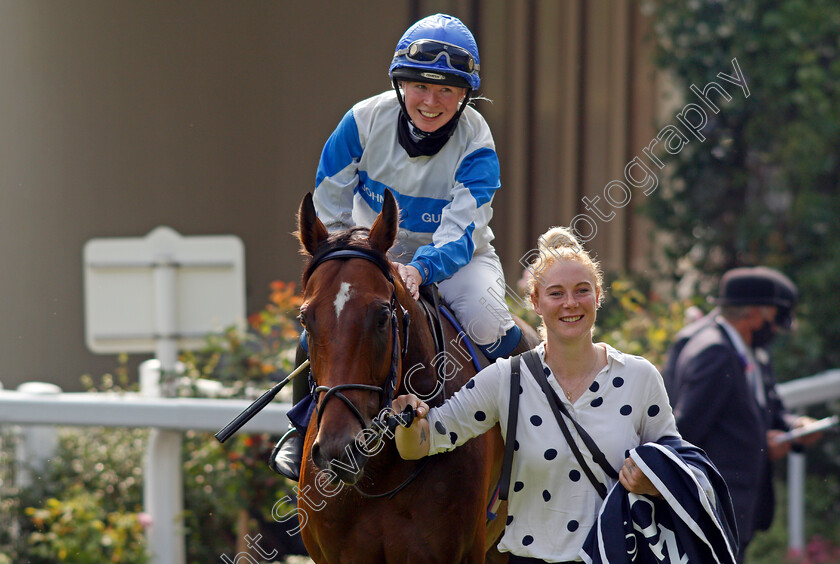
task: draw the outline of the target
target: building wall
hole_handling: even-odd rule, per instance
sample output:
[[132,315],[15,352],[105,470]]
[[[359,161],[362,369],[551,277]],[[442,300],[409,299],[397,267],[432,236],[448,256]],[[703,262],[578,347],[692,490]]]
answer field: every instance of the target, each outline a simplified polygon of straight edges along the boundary
[[[167,225],[184,235],[233,234],[245,241],[249,313],[265,304],[270,280],[298,280],[301,264],[293,236],[295,212],[304,193],[312,189],[320,149],[340,117],[355,101],[389,88],[386,71],[396,40],[416,18],[441,10],[461,17],[475,31],[482,56],[482,93],[493,101],[477,103],[493,129],[502,165],[503,187],[496,199],[493,226],[510,283],[520,277],[517,261],[546,227],[566,223],[582,209],[581,196],[599,193],[652,138],[657,95],[644,36],[648,23],[634,2],[605,0],[335,1],[329,0],[254,2],[191,1],[155,2],[8,0],[0,3],[0,347],[0,380],[7,389],[29,380],[55,381],[67,390],[78,389],[80,374],[99,375],[114,368],[115,358],[90,354],[84,343],[82,248],[90,238],[144,236],[158,225]],[[648,226],[632,213],[636,197],[614,220],[601,226],[591,244],[610,269],[645,268]]]
[[[646,264],[648,227],[633,211],[642,200],[637,195],[609,221],[599,221],[585,207],[582,198],[603,197],[604,188],[611,180],[622,179],[625,166],[655,135],[653,115],[657,97],[656,81],[650,62],[650,47],[643,41],[649,24],[635,3],[624,0],[542,1],[490,4],[482,15],[481,28],[484,38],[495,38],[482,44],[488,72],[486,92],[495,102],[481,107],[493,126],[500,153],[506,189],[498,195],[497,223],[508,227],[509,244],[503,248],[509,278],[513,266],[509,255],[529,249],[540,233],[552,225],[568,225],[577,214],[586,213],[595,220],[597,232],[587,246],[596,252],[608,270],[643,269]],[[579,223],[580,235],[590,236],[587,224]],[[605,213],[610,207],[599,204]]]

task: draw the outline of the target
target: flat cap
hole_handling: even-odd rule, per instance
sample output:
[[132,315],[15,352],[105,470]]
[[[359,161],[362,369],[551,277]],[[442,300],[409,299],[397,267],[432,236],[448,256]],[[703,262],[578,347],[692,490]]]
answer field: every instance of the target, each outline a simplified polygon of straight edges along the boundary
[[786,276],[777,270],[767,267],[759,266],[737,268],[727,271],[720,280],[719,295],[714,301],[719,305],[725,306],[734,305],[764,305],[777,306],[779,310],[776,321],[779,326],[790,327],[791,321],[791,311],[798,301],[798,291],[796,285]]

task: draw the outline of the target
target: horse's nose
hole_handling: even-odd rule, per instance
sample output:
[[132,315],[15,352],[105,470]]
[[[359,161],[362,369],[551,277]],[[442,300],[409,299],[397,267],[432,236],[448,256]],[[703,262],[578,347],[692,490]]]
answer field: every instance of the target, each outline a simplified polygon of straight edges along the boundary
[[361,478],[365,464],[368,458],[366,454],[361,452],[351,439],[349,442],[333,440],[330,436],[325,439],[317,438],[311,449],[311,456],[314,463],[321,470],[329,471],[334,477],[348,484],[354,484]]
[[331,469],[333,465],[346,466],[352,468],[358,466],[359,455],[353,441],[341,441],[328,437],[324,440],[319,437],[314,442],[311,451],[312,460],[321,470]]
[[323,453],[323,449],[321,447],[320,441],[316,440],[313,444],[311,449],[311,453],[312,459],[316,466],[321,469],[327,469],[329,465],[329,461]]

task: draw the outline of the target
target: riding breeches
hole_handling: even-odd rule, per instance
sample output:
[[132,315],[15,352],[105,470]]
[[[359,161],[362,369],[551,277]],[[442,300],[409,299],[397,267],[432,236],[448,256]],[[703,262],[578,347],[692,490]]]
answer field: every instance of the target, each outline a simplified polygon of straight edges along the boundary
[[474,254],[470,262],[461,268],[449,278],[438,283],[440,294],[455,314],[470,339],[478,345],[488,346],[498,341],[515,325],[505,299],[506,288],[501,263],[492,245],[487,245],[484,250]]

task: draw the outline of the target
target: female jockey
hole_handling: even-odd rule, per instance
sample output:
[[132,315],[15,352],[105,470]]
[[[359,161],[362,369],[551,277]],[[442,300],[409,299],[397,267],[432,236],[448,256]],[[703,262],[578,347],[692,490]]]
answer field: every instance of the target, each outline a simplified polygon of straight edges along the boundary
[[[385,188],[393,193],[401,210],[398,238],[388,254],[415,300],[422,285],[437,283],[441,296],[452,309],[470,338],[490,360],[510,356],[519,346],[522,336],[505,302],[505,283],[501,263],[490,241],[495,237],[489,226],[494,192],[500,187],[499,165],[491,132],[483,117],[469,103],[472,94],[480,86],[478,49],[472,33],[458,18],[439,13],[419,20],[407,30],[398,43],[388,72],[394,89],[359,102],[346,113],[326,143],[320,159],[313,199],[318,216],[330,232],[360,226],[369,228],[381,210]],[[295,426],[280,440],[269,462],[276,471],[295,480],[299,475],[304,430],[313,409],[306,378],[297,377],[294,382],[295,407],[288,414]],[[300,342],[305,350],[305,334]]]

